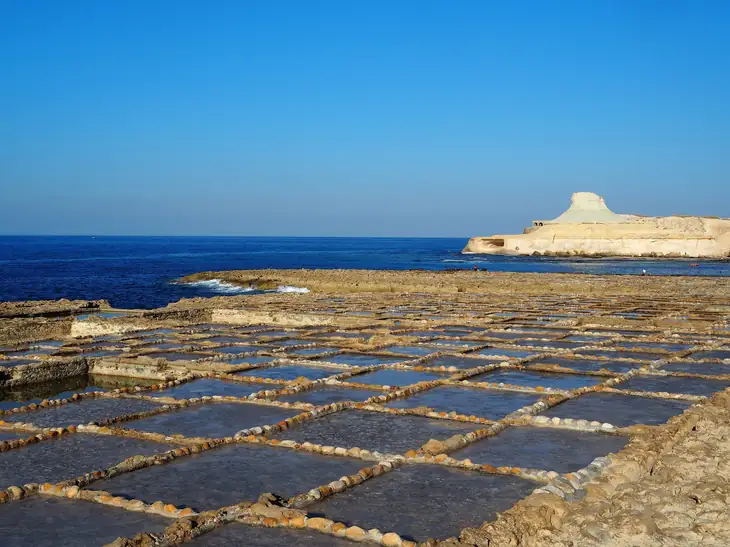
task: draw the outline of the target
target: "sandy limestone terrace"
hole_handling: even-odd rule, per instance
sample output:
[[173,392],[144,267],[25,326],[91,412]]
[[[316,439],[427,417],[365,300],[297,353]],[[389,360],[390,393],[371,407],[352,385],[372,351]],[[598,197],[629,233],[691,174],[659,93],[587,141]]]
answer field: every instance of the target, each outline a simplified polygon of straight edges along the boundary
[[219,279],[249,287],[306,286],[311,292],[187,299],[155,310],[114,310],[103,300],[0,304],[0,545],[67,546],[109,545],[118,547],[251,545],[256,546],[350,547],[354,545],[472,547],[662,547],[730,545],[730,288],[723,278],[605,276],[473,272],[265,271],[204,272],[191,279]]
[[654,217],[615,214],[607,207],[603,198],[591,192],[578,192],[573,194],[569,209],[553,220],[537,220],[521,234],[472,238],[462,252],[468,254],[494,254],[548,256],[604,256],[651,257],[726,258],[730,256],[730,220],[711,217],[678,216]]

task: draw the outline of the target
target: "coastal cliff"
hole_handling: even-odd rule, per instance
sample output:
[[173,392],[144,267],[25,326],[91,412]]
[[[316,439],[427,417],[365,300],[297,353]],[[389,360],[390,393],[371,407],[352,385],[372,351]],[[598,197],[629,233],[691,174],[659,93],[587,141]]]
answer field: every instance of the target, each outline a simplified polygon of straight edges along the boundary
[[554,220],[536,221],[521,234],[509,235],[498,235],[472,238],[463,250],[463,254],[489,254],[551,256],[589,256],[723,258],[730,256],[730,220],[711,217],[689,217],[681,216],[659,217],[646,217],[613,213],[606,205],[603,198],[593,193],[580,192],[573,194],[570,208]]

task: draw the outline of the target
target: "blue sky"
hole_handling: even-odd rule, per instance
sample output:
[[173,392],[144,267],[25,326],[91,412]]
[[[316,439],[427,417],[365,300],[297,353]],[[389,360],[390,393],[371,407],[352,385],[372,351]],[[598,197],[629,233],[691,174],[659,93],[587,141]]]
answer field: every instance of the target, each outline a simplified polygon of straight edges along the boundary
[[571,191],[594,191],[604,196],[612,210],[625,213],[730,215],[730,3],[719,1],[580,0],[486,1],[373,0],[327,1],[73,1],[7,0],[0,3],[0,233],[470,236],[519,230],[533,218],[555,217],[568,206]]

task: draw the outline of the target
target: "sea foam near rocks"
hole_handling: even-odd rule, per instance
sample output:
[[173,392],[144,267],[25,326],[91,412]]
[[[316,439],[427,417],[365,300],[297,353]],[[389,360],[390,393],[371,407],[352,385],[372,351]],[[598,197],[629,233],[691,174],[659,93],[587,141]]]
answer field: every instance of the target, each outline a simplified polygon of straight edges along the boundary
[[220,279],[210,279],[212,280],[197,281],[186,283],[185,285],[203,288],[222,294],[238,294],[250,292],[256,290],[252,287],[246,287],[223,281]]
[[309,293],[310,289],[302,287],[288,286],[279,286],[276,292],[285,293]]

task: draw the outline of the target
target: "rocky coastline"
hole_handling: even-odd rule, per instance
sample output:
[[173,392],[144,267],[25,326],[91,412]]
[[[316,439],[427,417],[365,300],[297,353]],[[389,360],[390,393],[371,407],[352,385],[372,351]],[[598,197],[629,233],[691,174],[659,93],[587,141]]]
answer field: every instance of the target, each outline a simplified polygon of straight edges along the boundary
[[[187,279],[222,279],[229,283],[307,287],[311,292],[248,295],[184,300],[156,310],[113,310],[104,302],[1,304],[0,333],[0,530],[25,510],[39,519],[38,502],[62,498],[69,506],[138,514],[148,522],[116,539],[99,532],[98,543],[128,546],[204,544],[221,532],[246,543],[254,532],[274,544],[284,535],[307,546],[364,543],[389,546],[536,546],[723,545],[730,541],[728,476],[730,387],[730,291],[723,279],[457,272],[261,271],[199,273]],[[262,456],[245,460],[264,486],[245,486],[230,504],[229,469],[216,476],[216,453],[243,459],[253,449]],[[68,443],[132,442],[130,455],[91,462],[69,460],[62,447]],[[192,490],[182,489],[174,469],[194,464],[207,478]],[[297,458],[317,471],[286,476],[270,471],[282,459]],[[428,496],[441,510],[436,514],[407,480],[431,485]],[[43,451],[58,455],[37,468],[22,463]],[[535,438],[559,443],[545,453]],[[461,481],[456,498],[448,481]],[[385,509],[372,500],[393,498]],[[67,384],[68,380],[89,376],[85,383]],[[333,477],[329,467],[348,467]],[[127,481],[123,496],[116,481]],[[481,501],[469,501],[472,488]],[[485,498],[486,485],[497,490]]]

